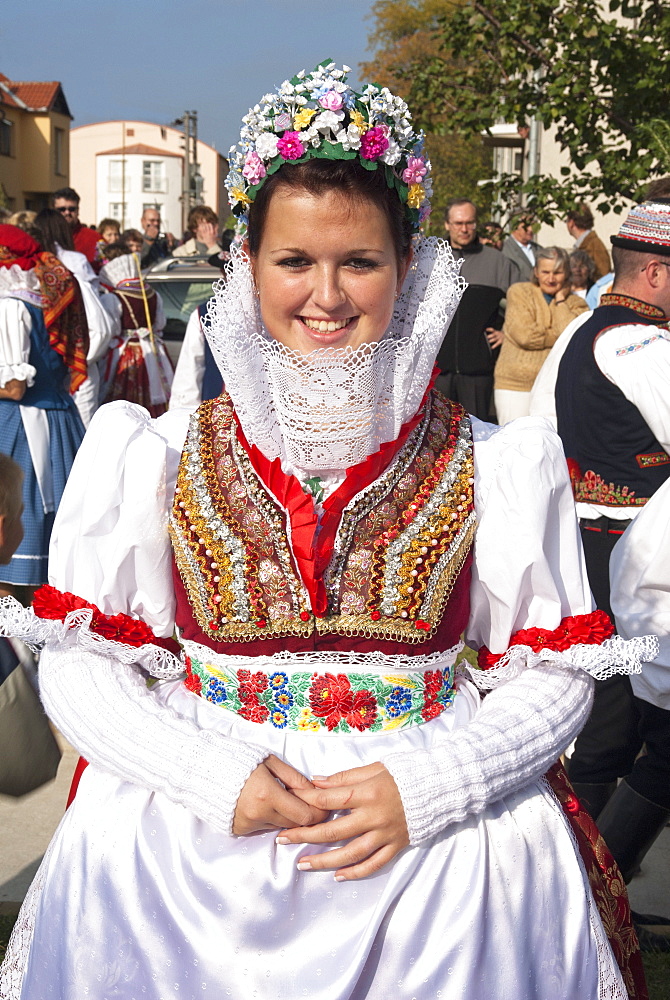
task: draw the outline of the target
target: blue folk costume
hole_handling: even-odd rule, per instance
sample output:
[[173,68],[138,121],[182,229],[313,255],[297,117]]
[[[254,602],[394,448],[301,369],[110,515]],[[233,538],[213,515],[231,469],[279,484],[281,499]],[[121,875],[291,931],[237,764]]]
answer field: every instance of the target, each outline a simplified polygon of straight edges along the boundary
[[84,428],[70,392],[85,378],[88,335],[80,292],[73,276],[50,254],[41,252],[38,244],[23,231],[11,226],[0,226],[0,387],[15,381],[26,385],[21,399],[0,398],[0,450],[14,458],[23,470],[24,539],[9,564],[0,570],[2,582],[34,586],[46,583],[48,548],[53,522],[75,455],[84,435]]

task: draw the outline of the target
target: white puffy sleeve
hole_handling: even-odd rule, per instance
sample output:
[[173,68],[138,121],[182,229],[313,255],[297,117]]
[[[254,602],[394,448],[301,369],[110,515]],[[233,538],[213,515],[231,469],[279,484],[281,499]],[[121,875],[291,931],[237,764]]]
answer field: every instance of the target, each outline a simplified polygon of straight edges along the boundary
[[[172,635],[174,615],[168,516],[188,414],[175,411],[152,422],[144,408],[121,401],[102,407],[96,414],[78,454],[57,515],[50,553],[50,583],[60,591],[76,594],[109,615],[124,614],[143,620],[159,637]],[[225,832],[230,832],[237,797],[250,772],[268,755],[266,750],[199,727],[163,705],[149,688],[138,664],[148,644],[138,650],[120,642],[92,640],[85,629],[63,629],[57,637],[47,641],[40,660],[40,687],[45,709],[66,738],[90,762],[124,779],[163,793]]]
[[564,617],[589,613],[594,607],[588,582],[572,491],[561,441],[543,418],[527,417],[498,429],[474,420],[475,500],[478,525],[475,541],[470,620],[466,632],[466,641],[477,649],[484,645],[494,653],[504,653],[514,632],[533,627],[554,630]]
[[[475,648],[486,646],[494,653],[504,653],[515,631],[532,627],[554,630],[564,617],[589,613],[593,606],[587,579],[567,469],[559,439],[542,418],[521,418],[499,429],[474,421],[475,492],[478,527],[475,539],[470,618],[465,640]],[[569,669],[570,663],[561,652],[553,659],[516,647],[521,654],[498,673],[494,686],[469,724],[451,731],[442,743],[430,749],[394,754],[382,759],[398,785],[406,816],[411,843],[421,843],[458,821],[538,779],[556,760],[583,727],[591,708],[593,680],[585,671]],[[482,676],[496,671],[471,671]]]
[[666,711],[670,710],[670,480],[667,480],[642,509],[614,547],[610,562],[611,602],[618,630],[626,638],[648,633],[658,637],[659,653],[655,661],[643,663],[641,674],[630,677],[633,691],[636,696]]
[[197,307],[189,316],[179,357],[174,374],[169,405],[170,409],[183,407],[193,410],[199,406],[202,400],[202,388],[205,366],[205,340]]
[[10,380],[26,381],[28,387],[33,385],[36,372],[35,367],[29,364],[31,321],[29,310],[21,300],[10,297],[0,297],[0,388],[4,388]]
[[159,636],[172,636],[174,624],[174,597],[171,580],[171,556],[168,521],[180,455],[187,428],[187,415],[175,413],[154,421],[142,407],[119,400],[99,408],[81,445],[66,486],[52,533],[49,560],[49,583],[60,591],[71,592],[97,606],[106,614],[124,613],[143,620]]

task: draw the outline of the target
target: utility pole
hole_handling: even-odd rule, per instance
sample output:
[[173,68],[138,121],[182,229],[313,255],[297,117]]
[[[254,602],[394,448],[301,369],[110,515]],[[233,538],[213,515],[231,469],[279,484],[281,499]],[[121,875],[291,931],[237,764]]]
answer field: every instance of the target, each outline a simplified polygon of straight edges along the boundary
[[[188,225],[188,218],[192,205],[201,203],[201,197],[202,183],[199,171],[197,144],[197,122],[198,114],[196,110],[192,110],[183,112],[182,116],[171,123],[182,128],[184,140],[183,144],[184,154],[181,201],[182,205],[182,231],[186,232]],[[191,140],[193,140],[193,148],[191,151]]]
[[191,177],[190,156],[190,139],[191,117],[190,112],[186,111],[183,116],[184,134],[184,165],[182,191],[182,232],[186,232],[188,225],[188,217],[190,210],[190,181]]

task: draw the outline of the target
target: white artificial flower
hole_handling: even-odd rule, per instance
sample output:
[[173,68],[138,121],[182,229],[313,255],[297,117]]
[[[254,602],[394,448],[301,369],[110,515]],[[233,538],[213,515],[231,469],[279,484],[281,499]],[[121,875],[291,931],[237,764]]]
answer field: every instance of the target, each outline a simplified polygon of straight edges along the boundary
[[399,160],[401,156],[401,150],[399,145],[390,135],[388,139],[389,144],[388,149],[382,154],[381,159],[384,163],[390,166],[394,166]]
[[361,136],[356,126],[351,124],[346,131],[343,129],[335,134],[335,141],[342,144],[344,150],[359,149],[361,144]]
[[306,74],[304,69],[300,71],[299,71],[296,75],[298,79],[303,80]]
[[346,66],[348,65],[343,65],[342,70],[343,73],[346,74],[350,72],[350,67]]
[[323,131],[337,129],[340,122],[344,117],[344,111],[336,112],[326,110],[314,118],[311,124],[313,128]]
[[262,160],[268,160],[274,158],[277,154],[277,150],[278,136],[273,133],[265,132],[257,137],[256,142],[256,152]]

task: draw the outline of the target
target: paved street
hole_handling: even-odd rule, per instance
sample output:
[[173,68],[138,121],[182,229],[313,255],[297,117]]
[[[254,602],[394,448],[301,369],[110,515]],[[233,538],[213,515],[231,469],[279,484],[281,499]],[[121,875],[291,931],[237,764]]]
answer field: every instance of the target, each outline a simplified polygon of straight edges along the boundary
[[[56,781],[18,801],[5,796],[0,796],[0,830],[2,834],[2,850],[0,854],[0,913],[16,913],[42,857],[51,836],[63,813],[77,756],[70,746],[61,741],[64,751]],[[642,872],[630,885],[629,892],[632,908],[639,912],[670,915],[670,827],[667,827],[645,859]]]

